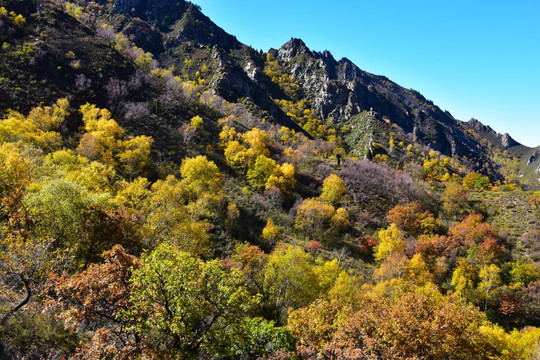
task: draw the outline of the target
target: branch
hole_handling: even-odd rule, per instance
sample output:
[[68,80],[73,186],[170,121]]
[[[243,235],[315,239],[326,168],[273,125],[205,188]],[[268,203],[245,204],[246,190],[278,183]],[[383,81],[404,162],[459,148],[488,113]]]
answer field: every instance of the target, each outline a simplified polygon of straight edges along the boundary
[[22,301],[22,302],[12,309],[7,313],[0,319],[0,323],[3,324],[16,312],[28,303],[32,295],[32,293],[29,280],[24,277],[24,276],[19,274],[20,279],[23,283],[26,290],[26,296]]

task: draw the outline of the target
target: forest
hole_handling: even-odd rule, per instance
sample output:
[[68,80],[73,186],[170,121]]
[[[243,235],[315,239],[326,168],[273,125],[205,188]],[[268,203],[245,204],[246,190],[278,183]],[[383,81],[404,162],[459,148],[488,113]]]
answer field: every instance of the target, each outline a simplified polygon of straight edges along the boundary
[[[175,67],[140,47],[115,27],[116,18],[105,16],[107,5],[92,2],[42,1],[39,13],[31,0],[10,0],[0,8],[1,88],[15,100],[0,110],[0,358],[13,359],[456,359],[540,359],[540,209],[540,191],[519,182],[519,158],[488,144],[498,175],[466,158],[445,155],[418,141],[390,119],[367,108],[347,122],[322,119],[295,78],[272,52],[254,55],[262,65],[261,75],[275,88],[272,104],[294,124],[288,127],[246,97],[235,102],[212,91],[216,73],[210,58],[182,58],[183,68]],[[89,33],[78,49],[53,35],[62,27]],[[10,88],[14,78],[34,67],[35,77],[20,76],[17,90]],[[37,104],[33,98],[46,89],[53,89]],[[184,43],[209,55],[213,49]],[[469,130],[470,136],[487,144],[482,135]],[[84,52],[102,54],[95,60],[83,56]],[[246,57],[244,47],[231,56]]]

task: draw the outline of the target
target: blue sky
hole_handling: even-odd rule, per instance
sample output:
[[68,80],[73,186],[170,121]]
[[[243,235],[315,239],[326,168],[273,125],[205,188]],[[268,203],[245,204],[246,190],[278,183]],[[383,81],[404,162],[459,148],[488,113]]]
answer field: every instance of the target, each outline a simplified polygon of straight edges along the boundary
[[466,121],[473,117],[502,133],[507,132],[518,141],[529,146],[540,146],[540,0],[498,1],[470,0],[466,1],[376,0],[299,1],[195,0],[205,14],[226,31],[236,36],[240,41],[257,49],[278,48],[292,37],[303,39],[311,50],[329,50],[336,59],[347,57],[363,70],[386,77],[405,87],[417,90],[444,110],[448,110],[458,119]]

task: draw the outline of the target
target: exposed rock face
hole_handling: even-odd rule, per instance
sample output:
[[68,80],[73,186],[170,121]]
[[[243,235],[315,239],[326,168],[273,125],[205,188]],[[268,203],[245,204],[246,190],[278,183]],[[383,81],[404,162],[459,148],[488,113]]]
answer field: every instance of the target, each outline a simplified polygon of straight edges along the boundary
[[278,51],[278,55],[279,59],[285,62],[290,62],[294,58],[301,55],[305,55],[313,57],[312,53],[307,47],[305,43],[300,39],[292,39],[281,47]]
[[498,133],[489,126],[483,124],[476,119],[472,118],[466,124],[466,126],[474,130],[479,134],[489,141],[495,146],[501,149],[507,149],[514,146],[521,145],[508,135],[508,133],[502,134]]
[[[537,160],[540,155],[540,149],[536,149],[534,153],[529,157],[527,164],[527,166],[529,166]],[[538,173],[538,170],[537,171]]]
[[[347,58],[336,60],[329,51],[318,52],[309,49],[301,39],[292,39],[277,50],[269,50],[300,87],[300,92],[323,121],[344,122],[366,110],[375,112],[380,120],[388,120],[397,125],[415,141],[449,156],[462,156],[475,166],[487,168],[496,176],[497,166],[491,164],[480,137],[484,138],[493,145],[504,150],[521,146],[507,134],[497,134],[494,130],[474,119],[466,123],[457,120],[448,111],[443,111],[416,91],[404,88],[384,77],[371,74],[362,70]],[[197,6],[182,0],[114,0],[114,11],[155,24],[133,40],[142,47],[151,51],[159,57],[163,54],[166,61],[179,61],[167,57],[167,53],[177,53],[176,58],[184,59],[183,47],[192,47],[200,50],[198,56],[199,62],[204,61],[201,56],[207,56],[214,65],[211,84],[214,92],[233,102],[241,100],[254,104],[278,123],[300,131],[304,130],[283,112],[272,99],[288,98],[283,90],[264,74],[264,54],[243,45],[204,15]],[[151,29],[158,29],[160,38],[155,36]],[[481,137],[473,136],[467,132],[471,129]]]
[[407,132],[414,133],[418,141],[444,154],[476,157],[479,152],[477,143],[465,135],[459,122],[448,113],[441,110],[417,92],[403,88],[382,76],[377,76],[363,71],[346,58],[337,61],[327,50],[321,53],[309,50],[303,41],[298,39],[292,39],[277,50],[277,56],[287,72],[291,73],[302,88],[307,98],[323,120],[333,119],[337,121],[344,121],[364,110],[372,109],[381,116],[397,124]]
[[504,148],[508,148],[512,146],[517,144],[509,135],[508,133],[503,133],[505,134],[498,134],[501,140],[501,144]]
[[122,31],[139,47],[140,47],[146,51],[153,53],[159,53],[164,50],[163,43],[162,34],[156,29],[148,23],[136,18]]

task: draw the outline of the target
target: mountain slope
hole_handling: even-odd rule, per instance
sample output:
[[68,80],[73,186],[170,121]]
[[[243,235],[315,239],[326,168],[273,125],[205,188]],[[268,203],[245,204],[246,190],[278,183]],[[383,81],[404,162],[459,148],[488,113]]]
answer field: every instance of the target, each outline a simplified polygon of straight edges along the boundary
[[[378,152],[388,156],[391,162],[400,163],[399,152],[388,146],[393,132],[405,144],[416,144],[454,158],[466,169],[483,172],[495,180],[520,180],[530,186],[537,186],[540,175],[534,166],[535,150],[519,144],[506,135],[500,135],[477,121],[465,123],[454,118],[450,113],[443,111],[416,91],[403,88],[385,77],[371,74],[362,70],[348,59],[337,60],[327,51],[321,52],[311,51],[301,39],[292,39],[277,50],[261,53],[241,43],[206,17],[197,6],[182,0],[124,0],[91,2],[84,0],[76,0],[73,5],[88,12],[78,17],[89,27],[74,23],[45,2],[47,9],[55,19],[41,21],[24,35],[36,36],[39,27],[43,27],[49,39],[30,44],[20,38],[17,45],[21,50],[35,52],[26,59],[2,52],[3,61],[15,70],[3,75],[1,109],[16,103],[18,109],[27,109],[40,103],[50,103],[59,97],[79,92],[89,101],[105,106],[108,100],[103,89],[108,79],[125,79],[135,71],[121,55],[111,49],[110,39],[103,39],[102,23],[107,23],[136,45],[151,53],[163,68],[170,68],[175,75],[193,82],[231,102],[241,102],[256,116],[314,137],[322,136],[298,121],[278,100],[284,100],[295,104],[305,100],[304,106],[325,126],[370,129],[361,136],[349,136],[343,145],[348,152],[366,157],[373,141],[383,145]],[[285,83],[280,83],[268,72],[269,58],[276,59],[282,77],[291,76]],[[368,111],[372,116],[371,125],[358,120],[361,113]],[[64,30],[57,34],[49,21],[63,23]],[[90,58],[89,54],[99,54],[91,64],[78,59]],[[37,87],[39,96],[31,96],[31,87]],[[507,166],[515,160],[519,165]]]

